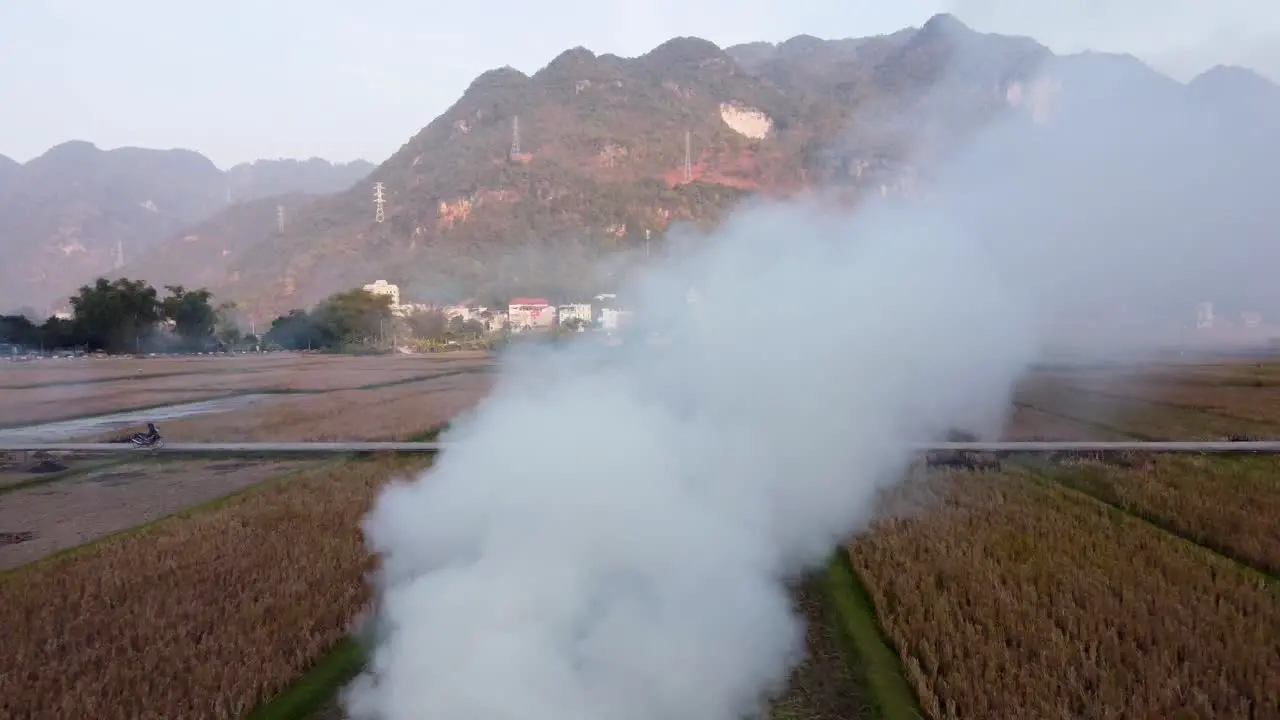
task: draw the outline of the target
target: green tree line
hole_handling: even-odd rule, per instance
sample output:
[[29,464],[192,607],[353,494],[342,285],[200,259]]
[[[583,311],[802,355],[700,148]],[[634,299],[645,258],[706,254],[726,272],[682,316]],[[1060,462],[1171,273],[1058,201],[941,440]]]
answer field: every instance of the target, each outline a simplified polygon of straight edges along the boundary
[[296,350],[314,350],[367,351],[385,349],[393,332],[390,300],[389,296],[372,294],[362,289],[354,289],[331,295],[310,310],[296,309],[274,319],[263,338],[267,345]]
[[82,286],[70,299],[71,318],[50,317],[39,325],[26,313],[0,315],[0,343],[27,349],[103,351],[111,353],[154,351],[204,351],[235,343],[241,338],[230,317],[234,304],[213,305],[213,294],[205,289],[189,290],[179,285],[166,286],[164,296],[144,281],[122,278],[112,281],[100,277],[91,285]]

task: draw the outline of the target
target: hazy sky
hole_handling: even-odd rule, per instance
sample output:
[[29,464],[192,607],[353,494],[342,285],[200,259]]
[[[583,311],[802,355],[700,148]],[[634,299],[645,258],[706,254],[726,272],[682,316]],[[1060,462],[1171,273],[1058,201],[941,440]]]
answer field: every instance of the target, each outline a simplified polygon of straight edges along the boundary
[[1032,35],[1059,52],[1092,49],[1130,52],[1183,79],[1219,63],[1244,64],[1280,80],[1280,5],[1273,0],[719,0],[649,0],[634,3],[561,0],[437,3],[420,0],[183,0],[118,0],[96,3],[81,0],[0,1],[0,152],[23,162],[68,139],[87,139],[107,149],[124,145],[192,148],[224,166],[260,157],[366,158],[378,163],[453,102],[479,72],[507,64],[532,73],[570,46],[633,57],[676,35],[696,35],[724,45],[753,40],[779,41],[803,33],[832,38],[878,34],[921,23],[936,11],[951,11],[976,29]]

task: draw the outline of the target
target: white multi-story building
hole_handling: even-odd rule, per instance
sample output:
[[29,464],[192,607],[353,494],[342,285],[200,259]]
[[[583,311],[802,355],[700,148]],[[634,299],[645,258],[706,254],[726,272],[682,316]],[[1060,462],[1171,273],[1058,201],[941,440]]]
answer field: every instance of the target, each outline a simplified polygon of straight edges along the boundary
[[526,330],[542,330],[549,329],[554,325],[557,309],[542,298],[512,298],[509,304],[508,313],[511,330],[518,332]]
[[1202,302],[1197,307],[1197,317],[1196,324],[1197,328],[1210,328],[1214,326],[1215,320],[1212,302]]
[[390,304],[394,307],[400,306],[400,291],[398,285],[388,283],[384,280],[380,279],[373,283],[363,286],[363,291],[376,295],[388,296],[390,299]]
[[572,303],[558,306],[557,311],[558,322],[563,325],[572,320],[579,320],[584,326],[589,325],[592,321],[592,306],[588,303]]
[[492,314],[485,322],[487,331],[492,332],[498,332],[506,328],[509,317],[507,313],[497,312]]
[[610,333],[615,332],[625,327],[628,322],[632,319],[633,313],[628,310],[609,308],[604,308],[601,312],[601,328]]

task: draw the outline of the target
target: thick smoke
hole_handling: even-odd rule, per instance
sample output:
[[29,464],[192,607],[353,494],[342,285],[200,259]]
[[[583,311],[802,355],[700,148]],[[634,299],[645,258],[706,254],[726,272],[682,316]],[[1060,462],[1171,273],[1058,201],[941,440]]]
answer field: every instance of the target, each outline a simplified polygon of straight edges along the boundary
[[[347,704],[356,719],[479,718],[498,720],[733,720],[754,713],[783,683],[802,650],[802,628],[790,608],[784,584],[867,520],[877,488],[896,480],[912,457],[911,445],[958,426],[988,436],[1000,429],[1014,383],[1064,326],[1084,327],[1118,303],[1134,306],[1134,327],[1160,327],[1209,292],[1234,292],[1261,303],[1259,273],[1247,269],[1266,208],[1247,169],[1268,171],[1221,137],[1206,136],[1213,123],[1145,125],[1164,108],[1126,90],[1107,95],[1067,77],[1062,97],[1076,99],[1055,121],[1038,125],[1016,112],[930,176],[923,197],[865,202],[853,215],[816,199],[746,208],[687,252],[675,253],[631,292],[638,316],[665,331],[667,344],[632,343],[610,351],[588,343],[514,359],[489,399],[442,439],[451,446],[427,475],[386,490],[365,525],[372,550],[381,555],[377,640],[369,671],[352,687]],[[1068,336],[1094,350],[1115,335],[1089,331]],[[702,301],[686,304],[687,289],[695,287]]]
[[[366,528],[385,564],[383,617],[388,633],[373,659],[376,682],[356,687],[350,707],[356,717],[408,718],[431,717],[646,719],[666,717],[739,718],[785,680],[802,638],[781,581],[824,556],[839,537],[864,520],[875,486],[892,481],[909,456],[909,444],[955,423],[999,425],[1010,380],[1031,352],[1016,309],[981,262],[968,259],[965,240],[926,217],[906,224],[894,211],[863,218],[826,217],[816,207],[763,207],[738,216],[710,239],[707,251],[658,274],[637,291],[639,312],[669,320],[670,344],[606,354],[584,349],[540,354],[511,369],[481,410],[443,440],[453,446],[426,478],[388,490]],[[702,293],[698,306],[684,305],[689,282]],[[999,320],[974,327],[974,314]]]

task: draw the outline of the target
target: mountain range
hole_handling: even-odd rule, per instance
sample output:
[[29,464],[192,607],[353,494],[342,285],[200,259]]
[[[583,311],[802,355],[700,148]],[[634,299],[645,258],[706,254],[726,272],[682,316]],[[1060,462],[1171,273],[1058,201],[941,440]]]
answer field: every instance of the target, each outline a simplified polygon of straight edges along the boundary
[[[23,164],[0,155],[0,244],[7,261],[0,265],[0,309],[21,305],[54,309],[79,285],[114,270],[119,255],[127,263],[136,256],[144,257],[160,242],[185,233],[194,224],[211,221],[225,211],[229,220],[213,220],[216,226],[234,228],[234,218],[267,197],[292,194],[321,195],[345,190],[375,168],[365,160],[336,165],[315,157],[309,160],[264,160],[238,165],[224,172],[204,156],[193,151],[126,148],[105,151],[88,142],[70,140]],[[275,221],[276,203],[271,203],[271,220]]]
[[[1219,67],[1184,85],[1127,56],[1098,53],[1057,56],[1033,39],[976,32],[951,15],[937,15],[921,26],[886,35],[838,40],[801,36],[776,44],[759,42],[722,48],[699,38],[675,38],[634,59],[570,48],[532,76],[504,67],[480,74],[457,101],[376,168],[259,164],[222,174],[193,152],[121,150],[104,153],[84,144],[66,144],[21,167],[0,160],[0,242],[27,253],[0,286],[20,289],[0,301],[33,303],[37,286],[63,297],[83,278],[111,270],[111,253],[118,238],[137,248],[118,273],[154,282],[207,286],[260,320],[312,303],[331,292],[382,279],[397,283],[407,299],[427,300],[536,294],[565,298],[599,291],[624,256],[681,223],[711,225],[746,197],[785,197],[820,185],[852,203],[869,194],[911,194],[928,187],[930,170],[995,121],[1013,122],[1040,133],[1085,117],[1084,108],[1114,105],[1123,124],[1154,127],[1188,116],[1243,136],[1273,133],[1280,115],[1280,88],[1248,69]],[[382,187],[382,214],[376,212],[374,184]]]

